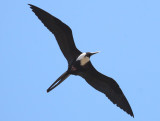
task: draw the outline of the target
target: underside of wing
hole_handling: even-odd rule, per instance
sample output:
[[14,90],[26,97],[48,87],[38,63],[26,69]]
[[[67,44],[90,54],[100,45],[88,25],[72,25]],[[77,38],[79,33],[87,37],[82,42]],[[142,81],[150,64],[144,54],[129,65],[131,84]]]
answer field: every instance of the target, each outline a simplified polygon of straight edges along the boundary
[[90,62],[87,65],[86,63],[85,69],[87,69],[83,72],[80,72],[79,75],[86,80],[88,84],[89,84],[97,90],[103,93],[115,104],[129,114],[134,117],[134,115],[130,106],[127,100],[119,86],[116,82],[116,81],[111,78],[104,75],[100,73],[94,68]]
[[56,39],[63,54],[66,58],[67,59],[69,64],[73,61],[73,59],[77,57],[81,52],[76,48],[73,38],[71,29],[65,24],[61,21],[47,12],[33,5],[29,4],[32,10],[35,14],[41,21],[44,25],[45,26],[54,34]]

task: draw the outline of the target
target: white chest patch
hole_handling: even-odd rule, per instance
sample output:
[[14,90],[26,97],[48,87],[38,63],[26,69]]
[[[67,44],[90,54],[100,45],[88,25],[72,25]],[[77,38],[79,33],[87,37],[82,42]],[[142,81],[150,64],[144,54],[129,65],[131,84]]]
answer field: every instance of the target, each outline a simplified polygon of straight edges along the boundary
[[86,54],[87,53],[82,53],[76,60],[77,62],[79,59],[80,63],[81,67],[82,66],[86,64],[88,61],[89,63],[90,58],[89,60],[89,57],[85,56]]
[[82,65],[82,66],[86,64],[88,64],[86,63],[90,61],[89,57],[85,57],[80,60],[80,65]]

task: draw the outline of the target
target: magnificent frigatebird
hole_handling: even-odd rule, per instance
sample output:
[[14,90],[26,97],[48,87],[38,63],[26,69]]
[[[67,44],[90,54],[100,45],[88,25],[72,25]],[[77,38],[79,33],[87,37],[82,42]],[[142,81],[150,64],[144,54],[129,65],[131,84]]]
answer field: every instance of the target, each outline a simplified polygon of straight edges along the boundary
[[56,87],[61,83],[68,77],[71,75],[78,75],[85,79],[87,83],[94,87],[95,89],[105,94],[112,102],[125,111],[129,114],[134,117],[134,115],[130,106],[127,100],[119,86],[114,79],[111,78],[102,74],[96,70],[93,66],[90,61],[90,57],[99,52],[83,52],[83,53],[76,48],[73,38],[72,33],[72,31],[69,26],[68,26],[58,19],[45,11],[33,5],[29,4],[32,10],[35,14],[41,21],[54,35],[56,39],[63,54],[67,60],[68,62],[68,70],[61,75],[47,90],[47,92],[49,92]]

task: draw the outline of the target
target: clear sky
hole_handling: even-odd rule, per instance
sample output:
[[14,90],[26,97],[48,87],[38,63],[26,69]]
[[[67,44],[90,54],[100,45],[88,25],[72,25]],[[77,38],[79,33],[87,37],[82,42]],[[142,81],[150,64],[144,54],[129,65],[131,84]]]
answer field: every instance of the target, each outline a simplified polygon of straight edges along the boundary
[[[0,86],[1,84],[0,93],[0,121],[160,121],[159,113],[160,105],[160,87],[159,89],[160,81],[160,0],[72,0],[4,0],[1,1],[0,14]],[[47,11],[58,18],[71,27],[76,45],[82,52],[91,51],[101,51],[100,53],[92,57],[91,61],[98,71],[115,79],[120,86],[127,98],[134,112],[135,118],[133,118],[110,102],[105,95],[97,91],[87,84],[85,80],[77,76],[71,76],[55,89],[49,93],[46,93],[46,89],[67,69],[67,62],[63,56],[54,37],[43,25],[29,8],[28,3],[35,5]]]

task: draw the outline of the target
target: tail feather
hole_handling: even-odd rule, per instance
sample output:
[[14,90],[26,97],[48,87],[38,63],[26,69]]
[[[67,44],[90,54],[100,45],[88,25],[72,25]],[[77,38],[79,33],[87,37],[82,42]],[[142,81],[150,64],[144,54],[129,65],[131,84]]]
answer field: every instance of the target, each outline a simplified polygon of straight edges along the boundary
[[68,77],[71,75],[66,71],[66,72],[61,75],[51,86],[47,89],[47,93],[54,89],[56,87],[61,83]]

